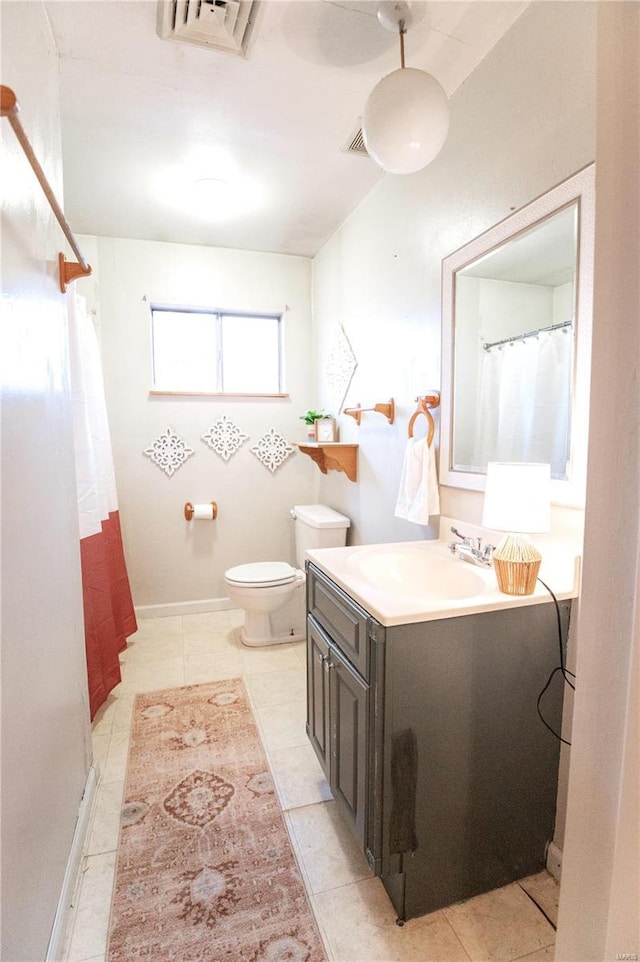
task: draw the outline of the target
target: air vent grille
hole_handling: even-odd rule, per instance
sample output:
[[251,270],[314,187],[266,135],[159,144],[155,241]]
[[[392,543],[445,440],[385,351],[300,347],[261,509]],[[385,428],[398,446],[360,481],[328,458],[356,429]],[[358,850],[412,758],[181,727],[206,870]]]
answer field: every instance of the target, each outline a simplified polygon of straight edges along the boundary
[[343,147],[343,151],[349,153],[353,153],[358,155],[367,157],[369,156],[365,145],[363,132],[359,123],[353,132],[349,136]]
[[242,56],[246,56],[249,43],[259,4],[258,0],[159,0],[157,16],[157,34],[162,38],[206,47]]

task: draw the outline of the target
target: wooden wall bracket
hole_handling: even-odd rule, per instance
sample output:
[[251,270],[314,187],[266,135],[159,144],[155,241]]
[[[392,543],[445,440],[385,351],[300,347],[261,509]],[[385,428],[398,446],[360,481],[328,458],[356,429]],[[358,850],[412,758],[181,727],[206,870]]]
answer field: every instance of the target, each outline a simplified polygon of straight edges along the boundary
[[357,481],[357,444],[344,444],[340,442],[311,442],[307,443],[299,442],[291,442],[302,452],[309,456],[317,465],[322,473],[326,474],[330,469],[344,472],[352,483]]
[[69,283],[79,278],[91,275],[92,269],[88,264],[86,268],[79,263],[66,260],[64,253],[60,252],[58,256],[59,272],[59,284],[61,292],[65,293]]

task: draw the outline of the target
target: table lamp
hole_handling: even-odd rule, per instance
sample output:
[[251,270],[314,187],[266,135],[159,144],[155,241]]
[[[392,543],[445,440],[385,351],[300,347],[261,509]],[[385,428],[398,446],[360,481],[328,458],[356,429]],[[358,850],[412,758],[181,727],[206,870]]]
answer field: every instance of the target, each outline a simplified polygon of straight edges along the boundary
[[530,540],[528,534],[550,531],[550,464],[489,462],[487,469],[484,505],[482,523],[484,527],[507,532],[493,554],[494,565],[499,588],[504,593],[515,595],[528,595],[534,592],[541,561],[540,553]]

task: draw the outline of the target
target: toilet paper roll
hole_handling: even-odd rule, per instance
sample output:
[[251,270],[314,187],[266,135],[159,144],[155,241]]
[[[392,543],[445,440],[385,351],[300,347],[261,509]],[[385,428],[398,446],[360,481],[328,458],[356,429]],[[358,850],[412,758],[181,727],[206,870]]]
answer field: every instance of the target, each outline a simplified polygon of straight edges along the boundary
[[204,504],[194,504],[193,520],[213,520],[215,516],[214,513],[214,507],[212,503],[208,503]]
[[196,520],[214,520],[217,516],[217,506],[216,502],[212,502],[201,504],[193,504],[189,502],[185,504],[184,515],[187,521]]

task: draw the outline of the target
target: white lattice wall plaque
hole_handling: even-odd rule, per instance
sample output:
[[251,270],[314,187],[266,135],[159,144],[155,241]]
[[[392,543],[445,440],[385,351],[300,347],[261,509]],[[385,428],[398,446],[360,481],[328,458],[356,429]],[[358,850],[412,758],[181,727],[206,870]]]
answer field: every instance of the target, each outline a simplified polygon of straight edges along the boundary
[[332,404],[337,412],[341,410],[350,383],[357,366],[357,361],[342,326],[340,324],[334,334],[328,357],[324,366],[324,376],[331,392]]
[[239,426],[225,415],[221,415],[206,433],[202,435],[202,439],[212,450],[226,461],[234,454],[249,437],[240,430]]
[[267,433],[258,440],[251,450],[266,468],[267,468],[273,473],[294,451],[294,449],[272,426]]
[[169,426],[165,433],[158,436],[152,444],[143,453],[147,456],[162,470],[169,476],[173,475],[185,462],[194,453],[193,449],[189,448],[181,437],[175,433]]

